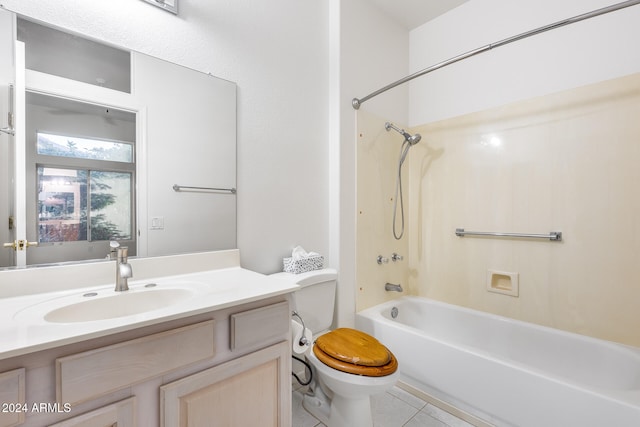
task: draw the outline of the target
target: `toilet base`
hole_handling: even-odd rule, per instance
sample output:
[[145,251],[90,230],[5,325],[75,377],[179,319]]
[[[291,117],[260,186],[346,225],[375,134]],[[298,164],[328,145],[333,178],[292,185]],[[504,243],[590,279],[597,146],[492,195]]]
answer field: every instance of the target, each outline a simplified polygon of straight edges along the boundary
[[322,390],[318,384],[314,380],[311,384],[308,391],[303,396],[303,401],[302,403],[302,407],[328,427],[331,408],[331,400]]
[[349,398],[342,396],[334,396],[334,399],[330,399],[318,385],[315,383],[303,397],[303,407],[310,413],[323,423],[329,427],[373,427],[373,422],[370,396],[366,396],[357,398]]

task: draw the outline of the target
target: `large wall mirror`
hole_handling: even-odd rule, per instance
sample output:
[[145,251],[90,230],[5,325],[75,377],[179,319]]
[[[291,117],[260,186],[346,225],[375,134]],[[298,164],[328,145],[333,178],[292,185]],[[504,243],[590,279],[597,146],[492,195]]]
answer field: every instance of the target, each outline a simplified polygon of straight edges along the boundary
[[68,33],[0,8],[0,127],[4,129],[0,136],[0,241],[5,247],[0,250],[0,268],[107,258],[112,240],[128,248],[131,255],[150,256],[236,248],[236,84],[143,54]]

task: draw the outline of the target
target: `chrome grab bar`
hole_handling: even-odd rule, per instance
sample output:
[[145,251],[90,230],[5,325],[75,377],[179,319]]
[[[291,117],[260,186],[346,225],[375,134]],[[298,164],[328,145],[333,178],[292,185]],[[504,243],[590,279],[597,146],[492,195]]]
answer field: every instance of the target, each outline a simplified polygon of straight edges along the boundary
[[237,191],[236,188],[221,188],[207,187],[185,186],[174,184],[172,188],[177,192],[185,190],[211,191],[212,192],[227,192],[235,195]]
[[553,231],[548,234],[513,233],[487,232],[467,231],[463,228],[456,228],[455,232],[456,236],[460,237],[464,237],[465,235],[476,236],[485,236],[502,237],[525,238],[536,238],[547,239],[551,241],[562,241],[562,232]]

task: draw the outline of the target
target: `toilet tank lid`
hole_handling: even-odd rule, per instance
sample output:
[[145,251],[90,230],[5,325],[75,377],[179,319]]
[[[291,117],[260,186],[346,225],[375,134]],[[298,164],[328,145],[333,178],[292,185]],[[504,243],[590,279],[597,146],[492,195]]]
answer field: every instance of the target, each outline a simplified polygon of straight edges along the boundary
[[273,274],[272,277],[289,281],[294,283],[301,287],[325,282],[337,279],[337,270],[330,268],[326,268],[324,269],[320,269],[298,274],[296,274],[285,272],[281,272]]

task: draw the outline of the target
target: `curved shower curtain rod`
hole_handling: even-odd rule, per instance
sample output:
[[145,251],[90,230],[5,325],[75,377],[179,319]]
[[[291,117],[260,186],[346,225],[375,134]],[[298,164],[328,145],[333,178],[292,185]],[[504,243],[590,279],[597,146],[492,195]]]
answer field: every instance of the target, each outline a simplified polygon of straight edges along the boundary
[[539,34],[568,25],[635,5],[640,4],[640,0],[630,0],[599,9],[531,30],[467,52],[414,73],[388,85],[362,98],[353,98],[352,105],[355,110],[359,109],[362,103],[388,90],[421,76],[436,70],[495,48],[499,47]]

